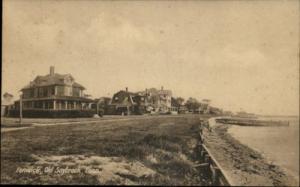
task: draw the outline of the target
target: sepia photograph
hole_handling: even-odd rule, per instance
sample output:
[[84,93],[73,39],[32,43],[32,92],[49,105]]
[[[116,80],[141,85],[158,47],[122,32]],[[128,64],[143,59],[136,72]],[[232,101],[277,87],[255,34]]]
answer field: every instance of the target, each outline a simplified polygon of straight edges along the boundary
[[299,78],[300,46],[300,0],[85,0],[2,0],[1,122],[1,185],[132,185],[167,186],[299,186]]

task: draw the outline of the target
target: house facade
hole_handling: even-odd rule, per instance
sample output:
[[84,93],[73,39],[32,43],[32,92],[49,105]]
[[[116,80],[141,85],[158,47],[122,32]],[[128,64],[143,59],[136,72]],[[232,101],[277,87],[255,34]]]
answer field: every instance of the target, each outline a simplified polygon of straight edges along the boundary
[[129,115],[134,114],[136,109],[137,103],[134,98],[138,95],[135,93],[129,92],[127,87],[126,86],[126,90],[121,90],[113,95],[111,102],[109,106],[109,114],[116,114]]
[[[68,74],[58,74],[54,72],[54,67],[50,67],[50,74],[43,76],[38,76],[32,81],[28,85],[21,89],[22,93],[22,108],[24,117],[85,117],[92,116],[93,112],[91,108],[91,104],[93,103],[93,100],[83,96],[85,88],[83,86],[76,82],[72,75]],[[15,102],[15,114],[20,108],[20,102],[19,100]]]
[[153,112],[157,112],[164,113],[170,112],[172,107],[172,91],[170,90],[165,90],[162,86],[160,90],[159,90],[155,88],[146,89],[145,91],[139,92],[139,95],[144,95],[147,100],[147,107],[151,107]]
[[109,106],[111,102],[111,98],[109,97],[101,97],[99,98],[94,100],[94,102],[91,107],[92,107],[92,109],[96,110],[96,113],[101,116],[102,115],[109,114]]
[[126,90],[122,90],[114,94],[111,101],[110,106],[109,104],[108,114],[123,114],[127,115],[134,114],[143,114],[153,112],[162,113],[166,113],[171,111],[172,107],[171,103],[172,93],[170,90],[163,90],[165,89],[158,90],[154,88],[146,89],[145,91],[135,92],[137,93],[129,92],[127,87]]

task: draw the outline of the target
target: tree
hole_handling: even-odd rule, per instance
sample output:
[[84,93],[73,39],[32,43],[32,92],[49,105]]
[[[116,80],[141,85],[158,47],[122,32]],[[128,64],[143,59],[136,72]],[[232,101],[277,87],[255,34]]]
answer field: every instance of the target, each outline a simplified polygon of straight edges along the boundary
[[185,104],[189,111],[194,111],[200,107],[201,105],[201,103],[195,98],[190,97],[186,102],[186,104]]
[[177,97],[176,100],[179,105],[183,105],[183,104],[185,100],[185,99],[181,97]]

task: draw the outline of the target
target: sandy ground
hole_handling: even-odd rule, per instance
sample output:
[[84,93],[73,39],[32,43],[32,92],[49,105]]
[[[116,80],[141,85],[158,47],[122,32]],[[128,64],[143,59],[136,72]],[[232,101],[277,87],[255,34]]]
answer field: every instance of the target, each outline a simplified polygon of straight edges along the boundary
[[[99,183],[105,184],[110,181],[118,181],[122,184],[127,185],[136,185],[139,184],[130,179],[132,179],[153,176],[156,172],[138,161],[130,161],[122,157],[109,157],[93,156],[77,155],[55,156],[43,156],[33,155],[31,156],[37,160],[35,166],[51,165],[53,167],[47,170],[52,170],[51,172],[59,173],[63,175],[67,173],[84,172],[96,177]],[[44,167],[40,167],[43,168],[42,172],[46,171]],[[72,167],[76,167],[76,169],[72,169]]]
[[212,131],[210,132],[207,130],[204,131],[205,139],[205,143],[215,157],[226,171],[227,174],[234,183],[234,185],[261,186],[298,186],[297,182],[290,176],[289,176],[279,167],[269,162],[263,158],[261,154],[240,143],[240,142],[232,137],[227,131],[230,125],[216,124],[212,124]]

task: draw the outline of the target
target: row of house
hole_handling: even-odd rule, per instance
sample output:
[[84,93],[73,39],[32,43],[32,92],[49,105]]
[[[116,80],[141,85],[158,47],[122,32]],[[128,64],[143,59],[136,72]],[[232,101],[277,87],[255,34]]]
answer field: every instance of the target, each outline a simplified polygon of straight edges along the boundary
[[[75,81],[74,77],[70,74],[61,74],[55,73],[55,69],[51,65],[49,74],[42,76],[38,76],[26,86],[21,89],[22,95],[21,99],[23,115],[25,117],[90,117],[96,114],[114,114],[123,115],[154,113],[161,113],[165,114],[169,113],[186,112],[187,108],[183,105],[176,102],[176,101],[172,96],[172,90],[167,90],[162,87],[160,89],[152,88],[137,92],[130,92],[127,87],[123,90],[121,90],[113,95],[112,98],[104,97],[97,99],[91,99],[85,92],[85,87]],[[18,116],[20,112],[20,100],[18,100],[4,110],[3,115],[1,110],[1,115],[14,116]]]
[[126,114],[128,115],[133,114],[156,113],[169,113],[173,111],[175,107],[172,102],[172,94],[171,90],[165,90],[162,86],[160,90],[154,88],[146,89],[143,91],[135,92],[130,92],[126,86],[126,89],[118,92],[114,94],[112,98],[110,104],[109,102],[107,113],[110,114]]

